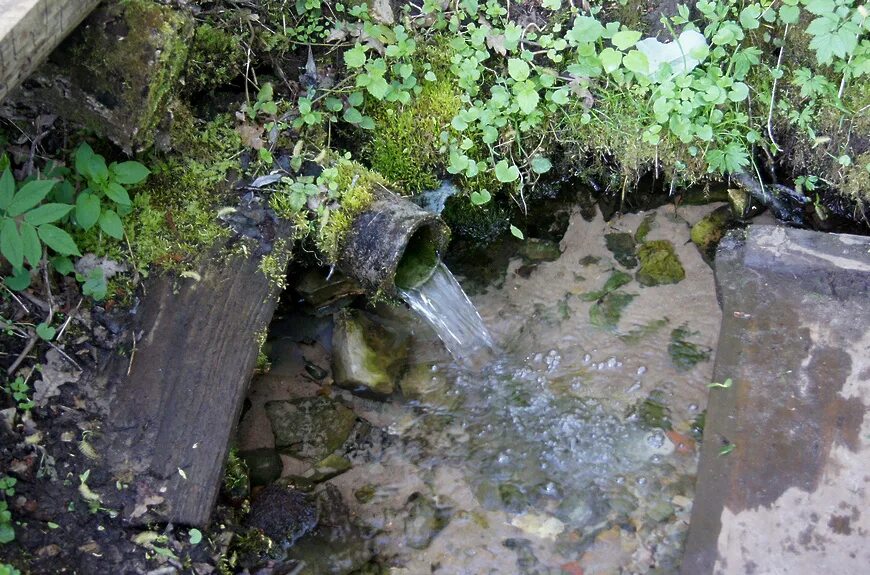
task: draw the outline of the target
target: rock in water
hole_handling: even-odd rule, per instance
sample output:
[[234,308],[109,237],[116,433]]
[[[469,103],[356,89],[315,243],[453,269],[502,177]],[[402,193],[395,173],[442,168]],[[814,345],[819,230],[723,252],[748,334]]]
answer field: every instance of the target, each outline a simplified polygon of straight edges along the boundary
[[409,547],[416,549],[424,549],[428,547],[432,540],[449,522],[449,511],[437,508],[434,501],[430,498],[415,493],[408,500],[408,513],[405,520],[404,531],[406,543]]
[[279,544],[293,545],[298,539],[313,529],[318,524],[318,510],[316,504],[311,497],[301,492],[277,485],[270,485],[263,489],[252,502],[251,511],[246,520],[248,526],[262,530],[270,539]]
[[311,460],[321,460],[342,446],[350,434],[356,422],[356,417],[350,409],[332,399],[324,397],[292,399],[266,402],[265,409],[271,423],[277,449],[299,458]]
[[337,315],[333,337],[333,372],[336,385],[355,391],[362,391],[381,396],[389,395],[394,391],[399,369],[405,361],[408,349],[407,340],[402,340],[359,310],[350,310]]
[[653,286],[665,284],[675,284],[685,279],[685,271],[675,251],[673,244],[667,240],[656,240],[644,243],[639,249],[637,254],[640,261],[640,268],[636,274],[637,281],[645,286]]
[[691,240],[701,251],[704,256],[709,257],[713,255],[715,248],[727,230],[727,226],[733,220],[731,208],[728,206],[721,206],[703,218],[691,228]]
[[248,469],[251,486],[257,486],[268,485],[280,477],[283,469],[283,464],[276,450],[269,448],[261,448],[252,450],[244,451],[239,453],[239,457],[244,461]]

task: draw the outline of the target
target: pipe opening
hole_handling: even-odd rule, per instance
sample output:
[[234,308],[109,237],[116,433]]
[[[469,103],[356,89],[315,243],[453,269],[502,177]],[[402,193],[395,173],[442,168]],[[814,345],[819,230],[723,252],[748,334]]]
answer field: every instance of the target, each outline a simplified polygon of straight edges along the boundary
[[423,225],[414,232],[407,244],[396,269],[394,284],[401,289],[410,289],[417,288],[428,280],[434,272],[439,262],[438,249],[440,245],[440,235],[434,226]]

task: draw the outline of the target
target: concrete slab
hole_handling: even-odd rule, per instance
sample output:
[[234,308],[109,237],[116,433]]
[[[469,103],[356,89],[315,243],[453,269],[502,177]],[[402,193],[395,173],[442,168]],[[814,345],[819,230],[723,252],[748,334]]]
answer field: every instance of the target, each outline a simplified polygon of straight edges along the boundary
[[717,287],[723,309],[723,320],[714,372],[715,381],[733,380],[730,388],[711,388],[695,501],[682,570],[684,575],[735,574],[863,574],[870,572],[870,419],[870,237],[819,233],[773,226],[751,226],[746,234],[730,235],[722,241],[716,260]]

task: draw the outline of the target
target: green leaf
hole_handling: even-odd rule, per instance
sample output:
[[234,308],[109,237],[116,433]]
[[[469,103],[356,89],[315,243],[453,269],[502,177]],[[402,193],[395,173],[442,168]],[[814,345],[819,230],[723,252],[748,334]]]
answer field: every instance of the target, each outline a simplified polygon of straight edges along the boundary
[[372,76],[365,89],[374,97],[379,100],[383,100],[389,91],[390,87],[386,80],[381,76]]
[[80,194],[76,200],[75,215],[76,222],[83,230],[88,230],[94,226],[98,220],[101,212],[101,201],[97,195],[86,191]]
[[5,522],[0,524],[0,544],[6,544],[11,542],[15,540],[15,532],[13,526],[9,523]]
[[22,222],[20,230],[25,258],[32,267],[37,266],[42,256],[42,246],[34,226],[26,222]]
[[26,213],[24,217],[25,221],[32,225],[37,226],[46,223],[50,223],[59,220],[68,214],[74,207],[67,204],[53,203],[49,203],[38,207]]
[[362,121],[363,117],[360,111],[355,108],[350,107],[346,110],[343,115],[343,119],[347,122],[351,124],[358,124]]
[[23,242],[14,219],[4,219],[0,228],[0,252],[9,262],[13,268],[17,269],[23,267],[24,257],[24,253]]
[[478,206],[483,205],[487,203],[491,200],[491,195],[489,191],[484,189],[480,191],[475,191],[470,194],[470,199],[473,205]]
[[55,271],[61,275],[67,275],[71,274],[74,270],[74,266],[72,262],[68,257],[64,256],[54,256],[49,260]]
[[554,103],[560,105],[566,105],[569,101],[569,93],[570,93],[568,88],[561,88],[551,93],[551,98]]
[[816,15],[824,15],[834,13],[836,6],[834,0],[811,0],[806,3],[806,9]]
[[87,178],[90,177],[89,169],[89,163],[94,153],[91,147],[86,143],[82,143],[76,151],[74,161],[76,171],[82,176]]
[[528,115],[535,111],[540,100],[540,98],[533,82],[530,81],[514,84],[514,90],[517,103],[521,111]]
[[105,160],[101,155],[93,154],[88,161],[88,167],[87,169],[91,179],[99,183],[103,183],[108,181],[109,172]]
[[377,127],[372,117],[368,116],[363,116],[359,124],[359,127],[366,130],[373,130]]
[[649,71],[649,63],[646,55],[637,50],[632,50],[623,58],[623,65],[629,70],[639,75],[646,75]]
[[65,231],[51,224],[43,224],[37,228],[38,234],[42,242],[57,253],[63,255],[81,255],[72,237]]
[[595,18],[587,16],[576,16],[572,29],[566,34],[566,38],[575,45],[581,43],[591,43],[595,42],[602,37],[605,29]]
[[510,231],[512,235],[521,240],[524,240],[524,235],[520,229],[513,225],[510,225]]
[[101,229],[108,235],[117,239],[122,239],[124,234],[123,225],[119,216],[114,210],[107,209],[102,211],[98,222]]
[[623,51],[633,47],[640,39],[642,35],[640,31],[627,30],[623,30],[616,33],[611,39],[611,41],[616,48]]
[[495,165],[495,174],[498,181],[504,183],[508,183],[516,181],[519,177],[519,170],[515,165],[509,164],[507,160],[503,159]]
[[366,52],[364,47],[358,43],[353,48],[345,51],[343,57],[345,64],[350,68],[361,68],[366,63]]
[[36,180],[28,183],[21,187],[15,195],[9,205],[7,211],[8,215],[13,216],[17,216],[29,210],[41,202],[54,186],[56,182],[53,180]]
[[56,328],[44,322],[42,322],[36,326],[36,332],[38,336],[42,339],[46,341],[51,341],[54,337],[56,333]]
[[550,160],[543,156],[534,156],[531,161],[531,168],[535,173],[542,174],[548,172],[552,168],[552,164]]
[[82,293],[87,296],[90,296],[99,301],[105,298],[107,291],[107,283],[102,268],[98,267],[94,267],[89,273],[85,281],[82,285]]
[[30,286],[31,280],[31,272],[24,268],[13,270],[13,275],[5,277],[4,281],[9,288],[14,291],[21,291]]
[[191,545],[195,545],[199,544],[202,540],[203,536],[200,530],[194,528],[189,530],[189,541]]
[[747,6],[740,12],[739,19],[741,26],[746,30],[750,30],[757,29],[760,25],[758,20],[762,12],[761,7],[757,4],[751,4]]
[[364,101],[364,95],[361,91],[356,91],[351,93],[348,97],[348,103],[352,106],[357,107],[362,105]]
[[126,189],[116,182],[109,182],[106,188],[106,195],[117,204],[128,206],[132,204]]
[[137,184],[145,180],[151,172],[141,163],[134,161],[128,161],[110,165],[110,170],[114,175],[114,180],[120,184],[129,185]]
[[15,189],[15,183],[10,169],[6,168],[0,176],[0,210],[5,210],[9,205],[14,195]]
[[621,52],[609,47],[601,51],[599,55],[600,60],[603,67],[606,72],[611,73],[615,72],[621,65],[623,56]]
[[518,58],[512,58],[508,60],[508,72],[511,78],[518,82],[522,82],[528,78],[530,74],[530,67],[525,61]]
[[779,9],[779,20],[784,24],[793,24],[798,22],[800,17],[800,8],[797,6],[782,5]]
[[744,100],[748,97],[749,93],[749,88],[745,83],[741,82],[735,82],[732,87],[728,94],[728,98],[733,102],[740,102]]

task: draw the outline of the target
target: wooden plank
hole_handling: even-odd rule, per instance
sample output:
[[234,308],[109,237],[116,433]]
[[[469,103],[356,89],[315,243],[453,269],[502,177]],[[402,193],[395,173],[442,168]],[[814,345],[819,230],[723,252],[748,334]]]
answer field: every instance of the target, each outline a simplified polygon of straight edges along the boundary
[[714,372],[715,381],[732,380],[731,387],[711,389],[694,505],[682,568],[682,575],[866,573],[870,555],[865,536],[870,530],[870,474],[870,305],[870,238],[769,226],[751,226],[745,242],[728,235],[720,246],[716,260],[717,285],[724,312]]
[[13,89],[31,74],[75,27],[99,4],[99,0],[0,0],[0,102]]
[[[104,503],[123,508],[124,517],[135,523],[155,520],[202,526],[207,523],[221,484],[223,466],[248,384],[254,369],[258,351],[257,334],[265,332],[276,306],[278,289],[259,269],[260,257],[236,255],[225,261],[216,257],[205,257],[199,270],[200,280],[163,275],[148,282],[133,332],[138,335],[134,353],[119,355],[108,365],[106,389],[112,395],[98,450],[105,455],[110,474],[131,486]],[[163,499],[145,515],[132,516],[135,508],[149,494]]]

